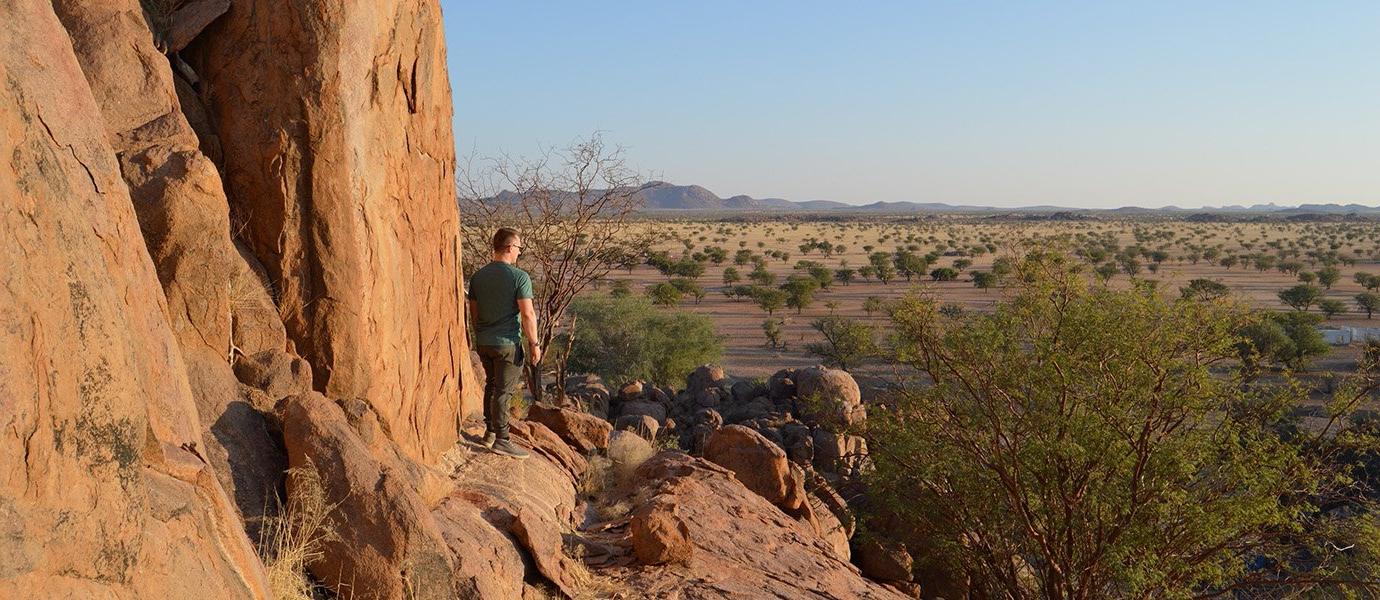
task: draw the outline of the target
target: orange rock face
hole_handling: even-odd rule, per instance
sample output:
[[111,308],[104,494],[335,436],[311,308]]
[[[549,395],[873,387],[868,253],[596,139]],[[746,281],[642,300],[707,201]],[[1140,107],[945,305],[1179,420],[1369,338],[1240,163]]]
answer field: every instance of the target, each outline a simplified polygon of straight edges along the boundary
[[[232,242],[229,209],[217,167],[200,151],[198,138],[183,114],[168,59],[159,52],[139,0],[109,0],[98,4],[77,0],[53,0],[54,9],[66,29],[87,83],[101,111],[108,139],[129,192],[142,235],[167,301],[167,318],[180,347],[205,438],[211,445],[202,449],[246,518],[257,517],[277,504],[270,492],[281,477],[271,474],[283,464],[275,443],[264,434],[262,421],[238,398],[236,377],[227,363],[259,350],[283,350],[286,338],[264,285]],[[234,335],[236,328],[252,319],[274,324],[262,336]]]
[[[636,471],[637,482],[652,493],[633,506],[631,522],[621,528],[638,561],[633,564],[601,572],[646,598],[828,598],[897,599],[906,597],[863,577],[855,566],[837,554],[810,524],[790,518],[733,477],[732,471],[710,462],[675,452],[664,452],[651,458]],[[666,519],[655,527],[650,519]],[[620,528],[612,528],[609,535],[618,535]],[[672,567],[658,564],[675,561]]]
[[374,2],[237,0],[184,53],[199,75],[209,117],[224,154],[223,172],[232,209],[246,225],[244,234],[276,287],[283,321],[298,352],[312,363],[316,389],[331,398],[367,398],[392,436],[411,457],[432,463],[457,440],[458,416],[479,410],[481,389],[475,380],[464,339],[451,111],[440,11],[435,0],[382,0]]
[[267,592],[262,570],[226,496],[200,452],[202,436],[181,353],[165,315],[167,307],[97,105],[61,23],[49,2],[23,0],[0,4],[0,217],[7,241],[0,245],[0,415],[0,523],[6,534],[0,537],[0,597],[264,597]]

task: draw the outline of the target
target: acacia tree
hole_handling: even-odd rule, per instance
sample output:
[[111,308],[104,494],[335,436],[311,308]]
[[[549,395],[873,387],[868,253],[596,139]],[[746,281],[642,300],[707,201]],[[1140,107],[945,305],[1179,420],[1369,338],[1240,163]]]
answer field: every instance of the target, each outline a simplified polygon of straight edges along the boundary
[[814,293],[819,287],[816,279],[801,277],[793,277],[780,287],[786,294],[786,306],[796,309],[798,314],[805,308],[809,307],[813,301]]
[[766,311],[770,317],[775,311],[785,306],[787,299],[787,293],[782,290],[766,287],[755,287],[750,292],[750,296],[761,310]]
[[876,335],[874,327],[855,320],[831,315],[814,320],[811,325],[822,337],[822,341],[806,344],[807,351],[819,357],[829,366],[835,366],[846,371],[856,366],[863,360],[877,354],[878,348],[875,339]]
[[1280,300],[1285,304],[1296,310],[1305,312],[1323,298],[1322,290],[1310,284],[1300,284],[1276,293]]
[[1354,296],[1357,306],[1367,314],[1367,319],[1371,319],[1374,312],[1380,308],[1380,295],[1373,292],[1364,292]]
[[1169,301],[1146,286],[1120,290],[1092,283],[1064,257],[1043,256],[1025,262],[1014,298],[960,320],[941,318],[935,300],[912,294],[892,309],[896,360],[927,376],[925,385],[907,386],[869,419],[870,491],[884,531],[927,549],[927,569],[966,575],[975,597],[1088,599],[1226,597],[1247,588],[1299,591],[1322,585],[1374,592],[1376,539],[1370,520],[1317,510],[1322,505],[1353,503],[1362,515],[1369,507],[1363,493],[1348,491],[1351,479],[1331,472],[1330,445],[1344,437],[1327,431],[1376,388],[1372,377],[1333,400],[1340,416],[1317,434],[1289,434],[1288,408],[1307,396],[1301,387],[1252,385],[1235,369],[1237,331],[1254,317],[1231,302]]
[[[457,192],[465,250],[465,267],[471,272],[491,260],[490,238],[497,228],[505,226],[517,229],[523,240],[522,265],[533,277],[538,341],[545,348],[552,342],[572,301],[593,282],[628,264],[630,257],[643,256],[653,240],[651,228],[637,226],[633,219],[642,205],[642,177],[626,166],[621,147],[608,146],[598,132],[563,149],[546,150],[538,159],[516,159],[506,156],[467,162],[457,177]],[[528,387],[536,400],[542,399],[540,364],[527,365]],[[556,385],[558,395],[564,386]]]
[[770,347],[775,349],[781,346],[781,340],[783,332],[783,326],[784,322],[778,318],[768,318],[761,323],[761,327]]

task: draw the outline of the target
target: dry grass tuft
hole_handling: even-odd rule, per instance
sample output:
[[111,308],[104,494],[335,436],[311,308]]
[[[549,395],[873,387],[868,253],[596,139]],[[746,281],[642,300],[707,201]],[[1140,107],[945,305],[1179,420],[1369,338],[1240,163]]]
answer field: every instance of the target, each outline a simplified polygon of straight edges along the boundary
[[338,506],[327,499],[324,487],[314,467],[309,465],[292,469],[287,473],[293,484],[293,494],[286,507],[280,507],[277,515],[264,518],[258,548],[266,568],[271,592],[276,600],[312,600],[316,598],[319,586],[307,575],[307,565],[323,556],[323,544],[336,538],[335,525],[328,515]]
[[598,574],[587,565],[588,546],[580,540],[579,533],[572,531],[563,536],[564,540],[563,549],[564,554],[573,559],[565,563],[565,578],[572,588],[571,600],[593,600],[613,597],[616,592],[626,589],[607,577]]
[[597,497],[614,485],[612,477],[612,461],[607,457],[600,455],[595,455],[588,458],[588,466],[581,479],[577,484],[577,491],[581,496],[590,497]]
[[266,311],[271,310],[263,300],[272,301],[272,288],[267,282],[263,280],[248,265],[236,271],[226,283],[228,301],[233,312]]
[[636,469],[652,456],[656,451],[651,444],[632,433],[627,433],[614,437],[607,450],[607,455],[611,463],[612,475],[615,485],[621,485],[630,480],[633,476]]
[[626,516],[644,494],[645,490],[630,488],[637,468],[656,453],[656,449],[632,436],[619,436],[618,440],[612,441],[606,455],[596,455],[589,458],[587,469],[576,490],[590,505],[593,516],[603,523]]

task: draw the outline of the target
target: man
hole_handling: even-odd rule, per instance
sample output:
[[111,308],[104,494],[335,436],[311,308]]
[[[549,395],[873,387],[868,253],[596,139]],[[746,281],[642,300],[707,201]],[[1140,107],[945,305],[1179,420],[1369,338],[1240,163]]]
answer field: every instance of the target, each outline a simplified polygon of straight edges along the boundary
[[484,445],[496,452],[520,459],[526,458],[529,454],[510,440],[508,427],[509,411],[514,388],[521,379],[522,369],[526,359],[538,364],[543,354],[537,340],[531,279],[527,273],[515,266],[522,249],[521,240],[515,229],[501,228],[492,237],[492,261],[474,273],[469,280],[468,307],[475,334],[475,344],[486,374],[484,405],[486,428]]

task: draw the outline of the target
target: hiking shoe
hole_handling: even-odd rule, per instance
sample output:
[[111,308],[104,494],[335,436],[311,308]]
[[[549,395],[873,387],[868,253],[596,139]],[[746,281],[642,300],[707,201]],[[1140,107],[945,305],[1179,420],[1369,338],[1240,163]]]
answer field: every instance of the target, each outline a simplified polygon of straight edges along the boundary
[[512,457],[520,460],[528,458],[529,454],[528,452],[515,444],[509,439],[503,439],[495,442],[492,448],[494,452]]
[[492,433],[486,433],[483,438],[481,444],[484,448],[488,449],[492,449],[496,441],[496,436]]

